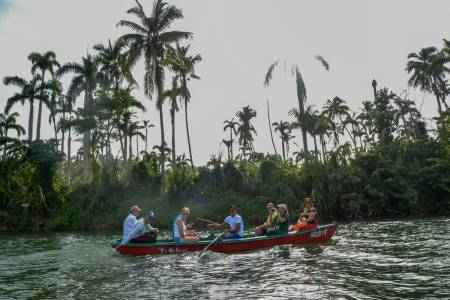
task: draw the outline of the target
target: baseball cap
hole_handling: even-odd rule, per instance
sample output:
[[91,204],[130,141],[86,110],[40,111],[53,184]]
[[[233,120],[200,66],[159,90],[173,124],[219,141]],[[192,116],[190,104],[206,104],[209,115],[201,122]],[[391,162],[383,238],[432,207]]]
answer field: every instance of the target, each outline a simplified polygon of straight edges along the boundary
[[146,214],[147,217],[151,218],[155,218],[156,215],[154,211],[148,211]]

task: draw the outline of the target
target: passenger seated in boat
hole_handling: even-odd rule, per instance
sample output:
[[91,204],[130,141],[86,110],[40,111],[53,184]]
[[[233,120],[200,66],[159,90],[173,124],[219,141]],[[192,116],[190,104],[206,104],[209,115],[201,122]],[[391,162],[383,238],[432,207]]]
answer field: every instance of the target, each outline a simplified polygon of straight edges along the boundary
[[314,208],[312,199],[308,197],[304,199],[304,206],[300,215],[300,217],[296,224],[289,230],[295,231],[299,231],[303,229],[315,228],[318,225],[319,221],[317,211],[315,207]]
[[275,230],[269,231],[266,232],[266,235],[287,234],[289,230],[290,218],[288,211],[287,205],[285,204],[281,204],[277,205],[277,216],[275,222]]
[[[131,230],[127,235],[122,238],[121,244],[126,244],[133,241],[138,238],[148,233],[152,233],[156,236],[159,232],[158,228],[153,228],[150,224],[150,223],[155,217],[155,213],[152,211],[148,211],[144,217],[140,219],[136,222]],[[136,241],[141,242],[139,239]]]
[[180,213],[175,219],[173,223],[173,237],[175,242],[194,241],[198,241],[199,237],[198,233],[193,230],[192,229],[193,224],[189,224],[187,225],[185,224],[186,220],[190,214],[190,210],[188,207],[184,207],[181,211]]
[[128,215],[123,224],[123,234],[122,236],[124,237],[130,233],[134,226],[137,221],[137,217],[139,217],[141,210],[138,205],[133,205],[130,209],[129,215]]
[[267,232],[272,231],[276,229],[276,225],[275,223],[277,215],[277,211],[274,206],[273,203],[269,203],[266,205],[266,209],[269,214],[265,223],[255,228],[255,235],[258,236],[265,235],[266,233]]
[[241,239],[244,233],[244,223],[241,217],[237,214],[237,210],[236,206],[232,205],[229,208],[230,212],[229,216],[225,218],[224,222],[221,224],[208,224],[207,227],[209,229],[220,229],[229,228],[229,230],[225,235],[224,233],[223,239]]

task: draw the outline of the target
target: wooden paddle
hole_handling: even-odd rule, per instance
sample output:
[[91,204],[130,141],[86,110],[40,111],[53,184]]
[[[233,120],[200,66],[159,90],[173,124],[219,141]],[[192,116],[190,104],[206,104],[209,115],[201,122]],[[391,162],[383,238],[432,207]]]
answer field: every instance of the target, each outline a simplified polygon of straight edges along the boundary
[[212,224],[216,224],[219,225],[221,224],[210,220],[198,217],[197,216],[196,220]]
[[212,245],[221,237],[226,233],[228,232],[226,231],[223,232],[219,234],[221,235],[219,235],[210,242],[200,253],[197,257],[197,260],[201,257],[204,252]]

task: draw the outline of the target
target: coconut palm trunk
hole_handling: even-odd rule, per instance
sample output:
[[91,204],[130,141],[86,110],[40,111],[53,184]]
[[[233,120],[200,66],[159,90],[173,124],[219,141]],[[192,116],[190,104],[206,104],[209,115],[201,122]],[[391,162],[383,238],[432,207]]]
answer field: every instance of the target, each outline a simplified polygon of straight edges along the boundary
[[172,135],[172,163],[175,167],[176,161],[176,154],[175,135],[175,109],[176,111],[175,103],[176,105],[175,101],[172,101],[172,106],[170,110],[171,121]]
[[34,112],[34,101],[32,98],[30,101],[29,124],[28,125],[28,141],[31,142],[32,142],[33,138],[33,130]]
[[42,113],[42,105],[44,94],[45,73],[45,72],[43,69],[42,74],[42,80],[41,95],[42,99],[39,101],[38,112],[37,126],[36,137],[37,140],[40,140],[41,125]]
[[311,135],[313,136],[313,138],[315,149],[315,155],[317,159],[319,156],[318,148],[317,143],[316,134]]
[[187,112],[188,102],[186,98],[185,100],[185,120],[187,135],[189,152],[191,165],[192,172],[194,172],[194,166],[193,162],[191,145],[189,128],[188,117],[188,110]]
[[[61,129],[61,152],[64,153],[66,152],[64,152],[65,148],[64,150],[65,138],[65,129]],[[62,115],[62,119],[65,120],[65,110],[63,110]]]
[[68,151],[68,157],[67,174],[69,186],[71,183],[71,139],[71,128],[69,125],[68,132],[68,139],[67,143]]
[[[87,184],[88,182],[89,176],[90,160],[89,162],[90,144],[91,134],[90,130],[87,130],[87,131],[83,133],[83,172],[82,170],[83,176],[83,184]],[[90,92],[86,88],[85,92],[84,107],[86,109],[90,107]]]
[[267,113],[269,125],[269,129],[271,138],[271,140],[275,153],[275,155],[278,155],[274,140],[273,135],[271,123],[272,125],[272,123],[270,119],[269,103],[267,99]]

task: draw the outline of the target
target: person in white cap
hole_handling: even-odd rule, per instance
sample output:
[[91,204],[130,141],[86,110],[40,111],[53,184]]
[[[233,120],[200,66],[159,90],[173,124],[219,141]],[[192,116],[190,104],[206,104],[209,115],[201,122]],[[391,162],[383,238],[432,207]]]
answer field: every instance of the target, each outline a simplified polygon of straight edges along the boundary
[[129,234],[132,229],[137,221],[138,216],[139,217],[141,210],[138,205],[133,205],[130,209],[129,215],[128,215],[123,224],[123,237],[124,237]]
[[[157,235],[159,232],[158,228],[153,228],[150,224],[151,221],[155,218],[156,214],[152,211],[148,211],[143,218],[139,219],[134,225],[130,232],[123,236],[123,238],[121,242],[122,244],[126,244],[133,240],[142,236],[147,233],[152,233]],[[156,237],[155,235],[155,240],[153,241],[156,241]]]

